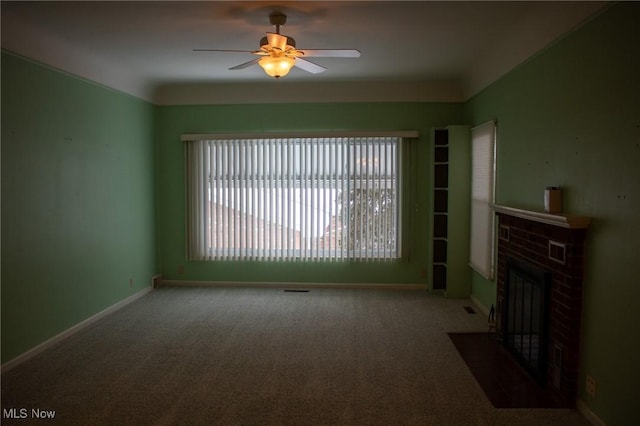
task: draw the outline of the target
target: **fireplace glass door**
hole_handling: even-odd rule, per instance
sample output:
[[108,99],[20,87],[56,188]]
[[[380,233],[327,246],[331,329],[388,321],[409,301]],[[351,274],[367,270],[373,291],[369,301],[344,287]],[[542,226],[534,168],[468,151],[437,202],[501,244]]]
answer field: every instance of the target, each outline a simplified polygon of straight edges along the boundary
[[503,341],[507,347],[530,373],[541,383],[545,383],[545,376],[547,364],[548,342],[548,294],[549,290],[550,274],[528,263],[512,259],[507,262],[507,275],[505,291],[505,305],[503,321]]

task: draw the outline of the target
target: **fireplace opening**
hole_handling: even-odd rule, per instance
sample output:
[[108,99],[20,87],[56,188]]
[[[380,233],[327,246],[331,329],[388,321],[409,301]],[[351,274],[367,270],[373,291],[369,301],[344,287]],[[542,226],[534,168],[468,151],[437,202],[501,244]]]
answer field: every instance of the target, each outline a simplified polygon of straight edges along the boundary
[[503,342],[518,360],[542,386],[546,384],[546,376],[548,356],[549,291],[551,274],[547,271],[543,270],[528,262],[510,257],[507,262],[505,294],[503,312],[502,336]]

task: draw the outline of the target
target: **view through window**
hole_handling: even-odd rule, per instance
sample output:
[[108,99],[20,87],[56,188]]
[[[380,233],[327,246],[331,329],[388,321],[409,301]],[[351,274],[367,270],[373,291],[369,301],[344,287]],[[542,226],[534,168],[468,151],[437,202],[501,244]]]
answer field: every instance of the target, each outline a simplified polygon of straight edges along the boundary
[[232,139],[187,141],[188,255],[193,260],[337,260],[358,259],[392,260],[400,257],[399,231],[400,205],[400,137],[330,137],[320,138]]

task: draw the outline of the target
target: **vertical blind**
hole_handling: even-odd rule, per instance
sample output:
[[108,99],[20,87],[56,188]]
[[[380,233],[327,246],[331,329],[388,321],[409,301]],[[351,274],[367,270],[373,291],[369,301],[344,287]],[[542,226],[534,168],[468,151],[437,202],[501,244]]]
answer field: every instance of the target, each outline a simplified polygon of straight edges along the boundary
[[187,251],[190,260],[317,260],[362,259],[389,260],[400,258],[400,150],[401,137],[338,137],[194,140],[186,142],[188,232]]
[[487,279],[493,279],[494,214],[490,206],[494,201],[495,175],[495,122],[492,121],[472,129],[472,173],[471,196],[471,225],[470,248],[470,266]]

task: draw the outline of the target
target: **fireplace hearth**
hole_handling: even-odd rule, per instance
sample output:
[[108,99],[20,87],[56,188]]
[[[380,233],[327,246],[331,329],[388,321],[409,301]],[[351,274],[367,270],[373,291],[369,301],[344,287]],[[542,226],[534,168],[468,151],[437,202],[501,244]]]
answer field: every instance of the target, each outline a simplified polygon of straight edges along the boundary
[[589,218],[535,212],[494,205],[499,221],[497,280],[496,333],[510,351],[540,384],[548,388],[570,405],[574,405],[577,396],[580,356],[580,342],[582,318],[582,303],[585,241]]

